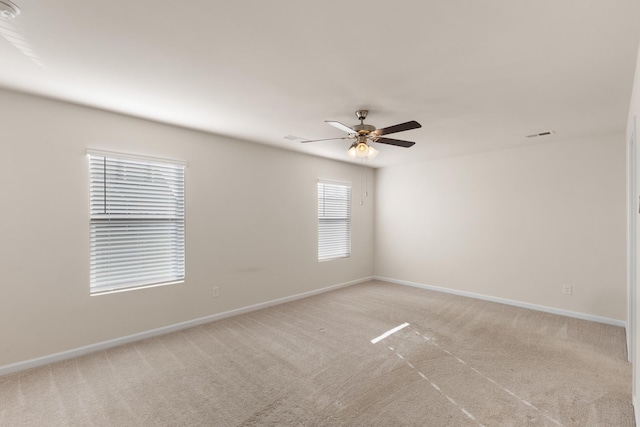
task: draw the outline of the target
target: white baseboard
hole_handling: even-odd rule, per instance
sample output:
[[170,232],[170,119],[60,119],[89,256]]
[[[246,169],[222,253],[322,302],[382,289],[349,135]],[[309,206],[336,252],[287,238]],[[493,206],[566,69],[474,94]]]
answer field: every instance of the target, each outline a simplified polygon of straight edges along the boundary
[[384,281],[391,283],[414,287],[446,293],[493,302],[545,312],[585,320],[622,327],[626,328],[627,324],[626,321],[604,317],[583,313],[559,309],[551,307],[533,304],[475,293],[440,287],[384,277],[374,276],[374,280]]
[[632,404],[634,408],[634,414],[635,418],[636,426],[640,426],[640,407],[638,406],[638,402],[636,396],[632,396]]
[[349,286],[373,280],[373,276],[359,279],[322,288],[241,308],[228,311],[167,326],[113,339],[41,357],[18,362],[0,367],[0,376],[76,357],[117,346],[144,339],[177,331],[223,319],[229,317],[254,311],[281,304],[304,298]]

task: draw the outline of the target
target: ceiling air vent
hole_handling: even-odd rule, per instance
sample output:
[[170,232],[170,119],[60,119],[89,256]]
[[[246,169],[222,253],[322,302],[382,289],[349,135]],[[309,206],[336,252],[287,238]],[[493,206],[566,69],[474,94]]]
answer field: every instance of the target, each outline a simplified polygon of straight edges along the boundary
[[14,4],[8,0],[0,0],[0,17],[8,20],[14,18],[20,14],[20,9]]
[[547,136],[557,133],[553,130],[549,130],[551,131],[546,131],[538,133],[527,135],[526,134],[526,138],[531,138],[538,137]]

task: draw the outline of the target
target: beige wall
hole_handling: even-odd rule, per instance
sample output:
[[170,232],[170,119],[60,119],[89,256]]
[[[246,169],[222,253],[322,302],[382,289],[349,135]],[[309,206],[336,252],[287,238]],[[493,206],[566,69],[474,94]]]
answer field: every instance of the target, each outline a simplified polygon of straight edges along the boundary
[[[371,276],[373,253],[373,190],[364,206],[359,206],[361,167],[240,141],[7,91],[0,91],[1,160],[0,259],[0,366],[153,329]],[[87,148],[120,152],[186,161],[186,281],[182,284],[90,297],[88,285],[88,201]],[[317,204],[316,183],[318,178],[353,183],[352,258],[317,263]],[[211,298],[211,287],[220,286],[220,298]],[[368,169],[369,183],[373,182],[373,171]]]
[[[0,179],[2,183],[0,221],[0,366],[346,282],[376,275],[623,320],[626,315],[625,259],[625,135],[613,134],[380,169],[364,206],[358,205],[361,167],[355,166],[8,91],[0,91],[1,136]],[[87,147],[187,161],[187,278],[184,284],[90,297],[88,287],[88,220]],[[352,258],[325,263],[316,262],[316,179],[353,183]],[[573,285],[573,296],[561,295],[562,284]],[[220,298],[210,298],[211,286],[220,286]],[[375,265],[374,260],[374,202],[375,206]],[[375,174],[368,169],[370,187]]]
[[[566,141],[557,141],[507,150],[381,169],[376,172],[376,214],[375,275],[383,277],[440,287],[624,321],[626,317],[625,226],[625,135],[616,133]],[[562,295],[562,285],[573,285],[573,296]]]
[[[640,291],[637,286],[640,281],[640,224],[638,224],[639,216],[634,211],[628,221],[634,222],[636,231],[635,238],[635,256],[635,264],[631,267],[635,274],[635,280],[630,280],[630,285],[635,284],[634,289],[630,293],[632,297],[631,306],[633,309],[630,317],[631,330],[632,338],[630,344],[632,348],[633,380],[633,400],[635,408],[636,422],[640,426],[640,408],[637,403],[637,396],[640,385],[640,376],[638,372],[638,367],[640,363],[640,355],[638,349],[640,341]],[[640,150],[637,146],[640,141],[638,134],[638,127],[640,119],[640,51],[639,51],[636,68],[628,118],[627,133],[627,141],[634,140],[636,147],[635,157],[630,160],[635,163],[636,175],[636,183],[635,194],[632,196],[636,202],[640,193]],[[634,151],[628,150],[629,155]],[[633,212],[637,206],[633,206]]]

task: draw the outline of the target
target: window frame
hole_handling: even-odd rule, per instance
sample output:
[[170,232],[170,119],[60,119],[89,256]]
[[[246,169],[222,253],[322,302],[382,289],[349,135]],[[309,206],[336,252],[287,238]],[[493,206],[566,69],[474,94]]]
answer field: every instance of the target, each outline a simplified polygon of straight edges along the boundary
[[184,282],[186,275],[186,231],[185,190],[186,162],[98,150],[88,148],[89,218],[89,289],[91,295],[96,295],[180,283]]
[[[322,262],[351,257],[351,224],[352,202],[352,185],[349,183],[321,180],[317,180],[317,214],[318,262]],[[338,199],[338,202],[345,201],[344,206],[339,206],[334,203],[333,209],[335,214],[340,208],[346,208],[346,216],[327,216],[326,191],[328,187],[333,187],[332,191],[342,191],[347,190],[346,199]],[[326,239],[330,237],[329,233],[323,225],[334,224],[334,234],[336,233],[335,225],[339,225],[343,221],[345,230],[337,230],[342,234],[339,238],[327,243]],[[328,246],[338,246],[340,250],[329,251]],[[323,188],[323,194],[321,199],[321,185]]]

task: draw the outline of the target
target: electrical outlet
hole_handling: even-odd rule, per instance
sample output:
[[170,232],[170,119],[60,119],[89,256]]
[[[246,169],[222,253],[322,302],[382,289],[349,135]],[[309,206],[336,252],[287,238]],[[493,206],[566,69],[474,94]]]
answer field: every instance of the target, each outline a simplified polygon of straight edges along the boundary
[[572,286],[570,285],[563,285],[562,287],[562,291],[564,295],[572,295]]
[[219,296],[219,287],[213,287],[212,290],[212,297],[215,298]]

